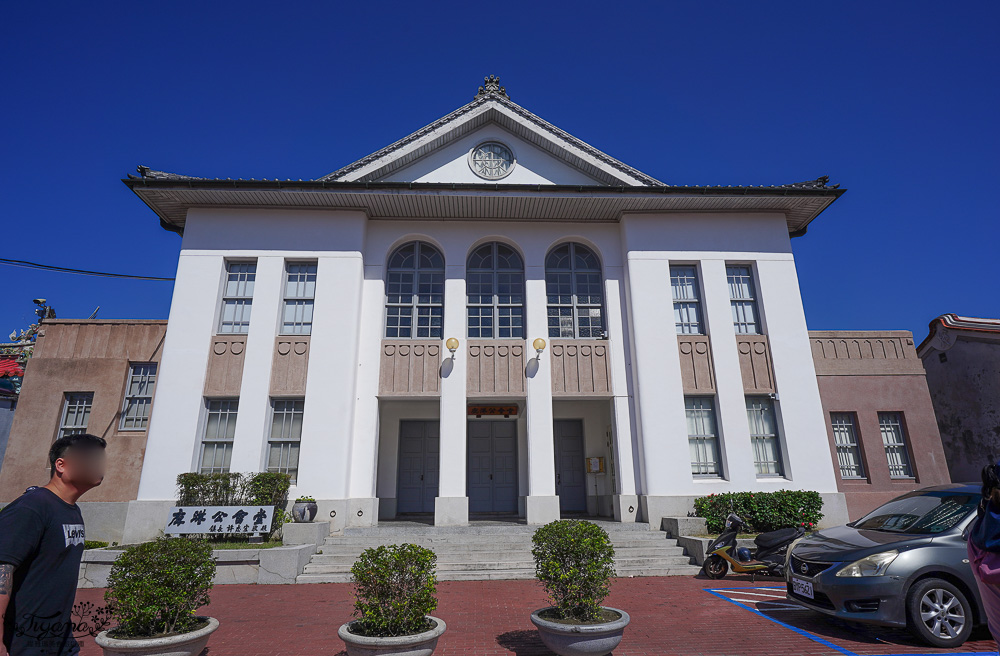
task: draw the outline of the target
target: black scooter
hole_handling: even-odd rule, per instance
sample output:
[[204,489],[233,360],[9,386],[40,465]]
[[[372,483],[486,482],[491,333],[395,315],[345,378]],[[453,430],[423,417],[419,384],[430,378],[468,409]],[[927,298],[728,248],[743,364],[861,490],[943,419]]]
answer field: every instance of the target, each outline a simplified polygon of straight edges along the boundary
[[789,545],[806,534],[803,527],[781,529],[758,535],[755,539],[756,551],[751,554],[750,550],[745,548],[737,548],[737,536],[746,526],[743,520],[732,512],[727,518],[725,531],[708,546],[706,560],[703,566],[703,572],[709,579],[722,579],[731,567],[735,573],[749,573],[753,581],[757,574],[766,574],[784,577],[786,554]]

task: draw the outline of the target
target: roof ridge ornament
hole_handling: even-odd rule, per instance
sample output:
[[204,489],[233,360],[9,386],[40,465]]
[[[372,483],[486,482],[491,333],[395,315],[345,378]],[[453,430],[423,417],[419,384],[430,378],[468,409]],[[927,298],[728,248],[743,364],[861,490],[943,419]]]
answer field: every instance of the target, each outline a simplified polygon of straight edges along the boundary
[[505,87],[500,86],[500,81],[498,76],[490,75],[484,78],[484,85],[479,87],[478,92],[475,99],[491,95],[498,95],[508,99],[509,101],[509,97],[506,92]]

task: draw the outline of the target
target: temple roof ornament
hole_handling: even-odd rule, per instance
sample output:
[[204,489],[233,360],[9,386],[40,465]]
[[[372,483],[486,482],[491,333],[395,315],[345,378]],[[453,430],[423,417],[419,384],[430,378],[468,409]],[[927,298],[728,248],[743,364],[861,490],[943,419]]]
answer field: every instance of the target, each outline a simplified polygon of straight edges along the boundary
[[490,75],[484,78],[484,85],[479,87],[478,93],[475,97],[476,99],[490,95],[498,95],[509,99],[504,86],[500,86],[500,78],[494,75]]

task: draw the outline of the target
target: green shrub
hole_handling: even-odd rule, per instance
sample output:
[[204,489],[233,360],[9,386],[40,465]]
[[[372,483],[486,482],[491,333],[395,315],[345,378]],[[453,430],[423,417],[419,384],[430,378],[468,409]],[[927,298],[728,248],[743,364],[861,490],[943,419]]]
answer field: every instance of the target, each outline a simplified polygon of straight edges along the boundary
[[727,515],[733,511],[746,522],[747,530],[753,532],[766,532],[782,528],[803,526],[807,529],[813,529],[824,515],[821,511],[823,503],[820,493],[813,491],[780,490],[773,492],[743,492],[714,494],[696,499],[694,503],[696,516],[706,518],[709,532],[718,533],[723,532]]
[[425,617],[437,608],[436,589],[436,555],[432,550],[411,544],[401,544],[366,549],[350,569],[355,586],[355,605],[354,616],[358,619],[351,631],[367,636],[378,637],[409,635],[425,631],[433,627],[433,623]]
[[108,543],[104,541],[88,540],[84,540],[84,549],[94,549],[107,547]]
[[609,593],[609,579],[614,576],[614,548],[607,533],[602,528],[591,522],[578,520],[558,520],[538,528],[532,537],[536,577],[543,584],[552,603],[561,618],[582,621],[594,621],[599,618],[603,601]]
[[[284,509],[288,501],[288,491],[290,484],[290,475],[282,473],[256,472],[247,474],[237,473],[218,473],[214,474],[182,473],[177,476],[177,506],[213,505],[218,506],[271,506],[275,508],[271,527],[264,539],[271,539],[285,521]],[[232,534],[214,534],[210,539],[232,540]]]
[[156,540],[128,547],[112,565],[108,579],[108,586],[104,596],[111,614],[119,624],[113,633],[115,637],[149,637],[167,633],[190,631],[202,621],[193,613],[197,609],[209,603],[209,594],[216,568],[210,544],[204,540],[161,537]]

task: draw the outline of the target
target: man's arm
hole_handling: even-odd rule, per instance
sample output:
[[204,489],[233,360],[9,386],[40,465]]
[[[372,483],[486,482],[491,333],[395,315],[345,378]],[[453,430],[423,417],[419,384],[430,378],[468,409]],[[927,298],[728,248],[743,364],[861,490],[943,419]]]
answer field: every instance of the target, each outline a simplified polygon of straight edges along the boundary
[[[9,563],[0,563],[0,627],[3,626],[4,619],[12,591],[14,570],[14,566]],[[0,656],[7,656],[6,648],[0,642]]]

